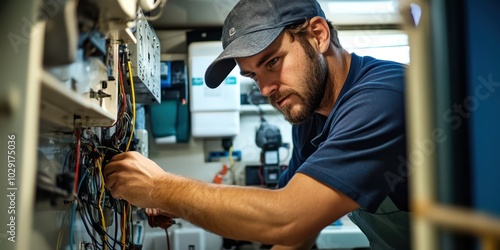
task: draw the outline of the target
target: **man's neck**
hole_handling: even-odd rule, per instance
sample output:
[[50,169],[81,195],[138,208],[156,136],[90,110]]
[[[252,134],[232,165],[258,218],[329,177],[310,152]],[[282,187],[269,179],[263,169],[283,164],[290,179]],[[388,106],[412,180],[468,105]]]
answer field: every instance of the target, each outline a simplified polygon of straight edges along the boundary
[[351,54],[345,50],[336,48],[332,46],[329,52],[325,57],[327,61],[328,65],[329,79],[328,77],[327,82],[325,88],[325,94],[319,108],[316,112],[317,113],[327,117],[333,109],[343,87],[348,75],[350,67],[351,59]]

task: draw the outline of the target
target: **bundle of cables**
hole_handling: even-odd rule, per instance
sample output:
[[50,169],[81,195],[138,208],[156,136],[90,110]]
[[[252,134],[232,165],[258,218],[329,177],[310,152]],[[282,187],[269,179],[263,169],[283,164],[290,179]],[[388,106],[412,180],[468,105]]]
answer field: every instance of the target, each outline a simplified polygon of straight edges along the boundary
[[[112,127],[104,128],[103,131],[115,130],[111,137],[107,139],[105,135],[101,134],[101,138],[90,129],[75,129],[76,142],[69,152],[63,166],[63,172],[68,171],[75,174],[74,189],[74,200],[71,211],[69,248],[74,249],[74,223],[77,212],[92,242],[93,249],[117,249],[118,245],[122,249],[131,249],[134,244],[130,243],[132,231],[131,227],[132,207],[127,201],[114,199],[105,187],[104,178],[102,171],[106,164],[114,155],[124,152],[129,151],[134,134],[135,124],[135,96],[131,63],[126,55],[127,51],[120,53],[118,68],[119,75],[118,108],[117,120]],[[127,97],[124,86],[127,73],[131,88],[131,98]],[[114,233],[110,234],[108,231],[114,222]],[[127,70],[123,70],[127,64]],[[120,230],[120,237],[117,235]]]
[[[125,243],[118,241],[118,224],[115,223],[114,236],[107,232],[114,220],[117,221],[119,216],[123,217],[125,212],[122,208],[122,202],[113,198],[105,188],[104,179],[102,172],[102,161],[104,158],[105,152],[110,151],[117,152],[116,149],[108,148],[100,145],[98,136],[90,130],[84,130],[78,129],[75,131],[77,141],[68,156],[70,158],[64,162],[75,162],[74,166],[63,166],[63,171],[67,170],[75,173],[75,186],[74,193],[75,199],[73,203],[71,211],[70,232],[70,249],[74,249],[74,223],[78,214],[87,233],[91,240],[91,244],[94,249],[115,249],[120,246],[124,249]],[[122,229],[122,235],[127,235]]]

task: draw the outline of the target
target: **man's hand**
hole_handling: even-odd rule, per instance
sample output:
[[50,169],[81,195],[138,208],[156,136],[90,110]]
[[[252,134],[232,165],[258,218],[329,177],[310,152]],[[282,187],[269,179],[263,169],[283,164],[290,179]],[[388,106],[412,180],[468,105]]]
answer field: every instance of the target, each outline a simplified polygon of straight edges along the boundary
[[155,200],[151,196],[156,188],[165,184],[160,184],[165,181],[168,174],[155,163],[137,152],[127,152],[114,156],[111,160],[105,167],[103,173],[104,175],[106,188],[110,191],[113,197],[123,199],[138,207],[156,207]]

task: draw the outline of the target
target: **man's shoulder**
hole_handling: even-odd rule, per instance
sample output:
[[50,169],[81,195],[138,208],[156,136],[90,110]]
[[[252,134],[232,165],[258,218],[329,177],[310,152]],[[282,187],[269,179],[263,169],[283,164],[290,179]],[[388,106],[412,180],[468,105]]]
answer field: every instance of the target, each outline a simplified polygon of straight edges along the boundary
[[358,56],[353,53],[350,74],[344,85],[341,95],[345,95],[349,96],[362,90],[370,89],[370,91],[377,90],[389,90],[403,93],[405,85],[405,73],[406,65],[397,62],[377,59],[369,56]]
[[404,83],[405,73],[407,65],[398,62],[378,59],[373,57],[367,56],[358,56],[353,53],[352,58],[357,62],[350,65],[356,73],[356,76],[352,79],[359,84],[368,83],[388,83],[400,85]]
[[353,66],[357,66],[369,68],[386,68],[399,69],[403,69],[407,67],[408,65],[399,62],[388,60],[381,59],[370,56],[361,56],[354,53],[351,54],[351,59],[360,62]]

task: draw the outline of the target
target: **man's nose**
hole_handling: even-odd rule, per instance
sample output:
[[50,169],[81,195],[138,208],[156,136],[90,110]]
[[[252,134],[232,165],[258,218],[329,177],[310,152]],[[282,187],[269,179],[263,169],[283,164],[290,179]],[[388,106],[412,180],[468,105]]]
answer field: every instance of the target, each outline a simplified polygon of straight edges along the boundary
[[273,80],[268,78],[262,78],[264,79],[259,79],[256,83],[258,88],[259,88],[262,95],[266,97],[269,97],[275,91],[277,87],[277,83]]

